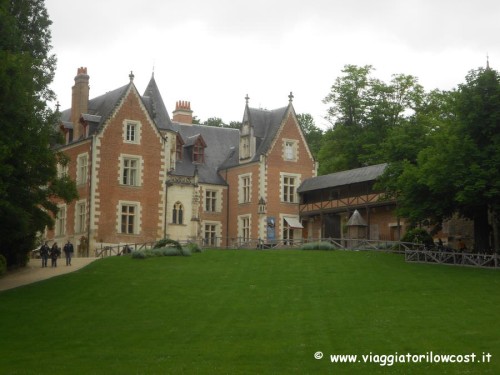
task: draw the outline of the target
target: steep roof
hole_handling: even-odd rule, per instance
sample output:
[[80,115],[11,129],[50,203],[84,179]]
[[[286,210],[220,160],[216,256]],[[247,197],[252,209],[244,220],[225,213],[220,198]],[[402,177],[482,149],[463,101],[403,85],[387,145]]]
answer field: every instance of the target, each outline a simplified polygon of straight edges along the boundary
[[[87,113],[81,115],[84,119],[93,125],[91,130],[99,131],[100,127],[104,124],[125,94],[133,82],[131,82],[126,85],[89,100]],[[172,124],[167,110],[163,101],[153,75],[141,99],[150,116],[160,130],[172,130]],[[60,119],[65,128],[70,128],[71,120],[71,109],[67,109],[61,112]]]
[[[90,122],[97,124],[99,126],[103,124],[108,118],[116,107],[121,99],[125,94],[130,84],[128,84],[119,88],[89,100],[87,113],[83,114],[83,118]],[[66,128],[71,124],[71,109],[67,109],[61,112],[60,120]]]
[[150,80],[147,86],[143,95],[143,100],[149,112],[151,117],[156,124],[159,129],[164,130],[172,130],[172,123],[169,115],[153,75]]
[[340,186],[349,184],[358,183],[375,180],[382,175],[387,165],[386,162],[382,164],[374,165],[350,170],[338,172],[326,175],[305,179],[297,190],[299,193],[304,192]]
[[[219,168],[228,158],[235,148],[239,148],[239,131],[236,129],[215,127],[203,125],[189,125],[172,122],[172,129],[180,135],[185,143],[182,160],[176,162],[176,167],[171,173],[172,175],[183,176],[194,176],[195,168],[198,170],[199,181],[203,183],[225,185],[225,181],[218,173]],[[193,163],[191,152],[186,152],[200,136],[207,146],[204,150],[204,163]]]
[[287,113],[289,106],[284,107],[272,110],[268,110],[252,108],[247,105],[244,114],[243,123],[248,122],[251,127],[253,127],[254,135],[256,138],[256,151],[252,161],[256,161],[259,160],[260,156],[267,153],[273,141],[276,136],[284,118]]

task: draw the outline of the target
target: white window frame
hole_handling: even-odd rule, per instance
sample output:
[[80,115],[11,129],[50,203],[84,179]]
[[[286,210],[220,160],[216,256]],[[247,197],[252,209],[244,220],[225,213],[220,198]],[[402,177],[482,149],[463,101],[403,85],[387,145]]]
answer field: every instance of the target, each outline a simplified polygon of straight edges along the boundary
[[[141,131],[142,127],[140,121],[130,120],[127,119],[123,121],[123,140],[125,143],[134,144],[140,144],[141,142]],[[133,132],[131,132],[131,129],[133,129]]]
[[204,206],[205,212],[217,212],[218,210],[218,191],[216,190],[208,189],[206,190],[205,191],[205,204]]
[[[286,203],[298,203],[298,198],[297,189],[300,184],[300,175],[296,174],[286,173],[282,172],[280,177],[280,198],[281,202]],[[293,179],[293,181],[290,180]],[[292,191],[289,190],[292,189]]]
[[56,216],[55,229],[55,235],[58,236],[63,236],[66,234],[67,212],[67,206],[65,205],[59,205],[58,207],[58,211]]
[[[143,162],[141,156],[132,155],[128,155],[122,154],[120,158],[120,179],[119,184],[123,186],[127,186],[136,187],[142,186],[142,168]],[[135,162],[135,166],[133,167],[129,165],[131,162]]]
[[[141,222],[141,206],[139,202],[127,201],[119,201],[118,205],[117,220],[117,232],[121,234],[132,235],[136,235],[140,234]],[[132,229],[131,233],[128,229],[131,225],[128,219],[125,224],[127,229],[123,232],[123,219],[124,214],[128,217],[133,217]],[[133,208],[133,213],[127,212],[123,212],[123,207]]]
[[77,158],[77,176],[76,181],[77,185],[82,185],[86,183],[87,183],[88,177],[88,153],[83,153],[85,154],[79,154]]
[[251,236],[251,215],[240,215],[242,216],[238,216],[238,236],[241,240],[245,242],[250,240]]
[[86,230],[87,208],[86,200],[80,200],[82,201],[78,201],[75,205],[75,233],[85,233]]
[[249,203],[251,203],[252,199],[252,175],[253,174],[249,173],[247,174],[239,175],[239,183],[238,200],[240,204]]
[[58,178],[60,178],[68,176],[68,164],[64,164],[58,163],[57,166],[57,174]]
[[297,140],[287,139],[283,139],[283,159],[286,161],[297,161],[298,147],[298,142]]
[[203,231],[204,231],[203,235],[205,245],[208,246],[216,246],[217,244],[217,239],[218,225],[217,223],[209,222],[205,222],[203,226]]

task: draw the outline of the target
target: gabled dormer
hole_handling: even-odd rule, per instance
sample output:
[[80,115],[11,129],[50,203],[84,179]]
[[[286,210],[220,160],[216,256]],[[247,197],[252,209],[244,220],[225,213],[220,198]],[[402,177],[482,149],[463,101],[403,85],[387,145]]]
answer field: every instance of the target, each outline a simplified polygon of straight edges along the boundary
[[248,94],[245,98],[246,104],[244,115],[242,123],[240,130],[239,158],[241,163],[250,162],[255,154],[256,146],[256,141],[253,127],[250,120],[250,109],[248,105],[249,99]]
[[193,163],[202,164],[205,162],[205,149],[207,146],[203,138],[200,134],[196,134],[186,139],[184,147],[187,153],[191,154],[191,159]]

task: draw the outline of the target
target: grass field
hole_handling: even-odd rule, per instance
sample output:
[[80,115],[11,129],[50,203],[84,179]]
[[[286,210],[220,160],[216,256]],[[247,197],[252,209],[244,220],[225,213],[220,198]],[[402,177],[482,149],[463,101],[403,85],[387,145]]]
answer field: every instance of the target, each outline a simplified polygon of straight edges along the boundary
[[[97,261],[77,272],[0,293],[0,374],[379,374],[500,374],[500,272],[496,270],[405,263],[402,255],[368,252],[277,250],[271,251],[213,250],[187,257],[168,257],[139,260],[128,257],[114,257]],[[483,353],[491,353],[490,363],[396,363],[391,366],[378,363],[362,363],[362,355],[372,355],[372,360],[384,360],[377,355],[427,354],[437,354],[476,355],[476,361],[481,361]],[[357,354],[359,363],[331,363],[330,354]],[[315,359],[316,352],[323,352],[323,358]]]

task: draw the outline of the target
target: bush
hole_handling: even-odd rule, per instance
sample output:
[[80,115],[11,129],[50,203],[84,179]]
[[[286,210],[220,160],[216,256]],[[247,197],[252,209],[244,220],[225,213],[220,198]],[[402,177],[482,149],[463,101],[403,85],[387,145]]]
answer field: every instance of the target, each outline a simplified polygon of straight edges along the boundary
[[137,259],[142,259],[155,257],[170,256],[190,256],[192,252],[188,249],[184,249],[175,247],[162,247],[160,248],[156,248],[148,249],[140,251],[132,251],[132,258]]
[[317,242],[307,243],[303,245],[302,245],[301,249],[304,250],[334,250],[336,249],[333,244],[329,243],[331,242],[321,241],[322,242]]
[[190,242],[183,248],[185,252],[187,250],[191,253],[200,253],[203,251],[197,243],[192,243]]
[[146,257],[145,253],[142,251],[137,251],[135,250],[131,252],[131,257],[135,259],[145,259]]
[[7,267],[7,262],[5,257],[1,254],[0,255],[0,277],[2,276],[6,273]]
[[402,238],[401,241],[404,242],[419,243],[423,244],[428,247],[433,247],[434,245],[433,239],[431,235],[424,229],[420,228],[415,228],[408,230]]

